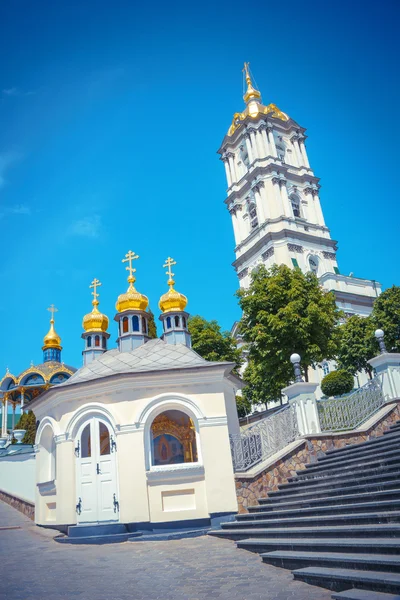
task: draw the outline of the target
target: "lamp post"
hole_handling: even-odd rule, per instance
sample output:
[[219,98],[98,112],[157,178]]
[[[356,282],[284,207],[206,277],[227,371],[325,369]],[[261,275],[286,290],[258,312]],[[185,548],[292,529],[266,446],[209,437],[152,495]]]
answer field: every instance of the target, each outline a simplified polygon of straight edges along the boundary
[[295,383],[298,383],[303,381],[302,377],[300,364],[301,358],[299,354],[295,353],[294,353],[290,356],[290,360],[293,365],[295,378]]
[[382,354],[388,353],[385,345],[384,336],[384,331],[381,329],[377,329],[375,332],[375,336],[379,344],[380,352]]

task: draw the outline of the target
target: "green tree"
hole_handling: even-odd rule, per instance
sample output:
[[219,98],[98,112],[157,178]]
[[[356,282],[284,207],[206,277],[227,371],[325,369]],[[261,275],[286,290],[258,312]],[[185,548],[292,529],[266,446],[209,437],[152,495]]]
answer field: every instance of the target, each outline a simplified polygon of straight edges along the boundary
[[374,325],[371,318],[354,315],[347,319],[345,323],[339,327],[339,343],[337,357],[337,361],[339,369],[345,369],[353,375],[360,371],[365,370],[371,379],[372,368],[367,361],[377,354],[375,338],[374,337]]
[[25,435],[22,441],[25,444],[35,444],[36,428],[36,419],[34,414],[30,409],[30,411],[23,413],[17,423],[14,429],[25,429],[26,431]]
[[[400,352],[400,287],[394,285],[382,293],[374,302],[371,318],[375,329],[379,328],[384,330],[386,347],[389,352]],[[375,341],[375,356],[378,352],[378,345]]]
[[348,393],[353,389],[354,385],[354,380],[353,375],[344,369],[333,371],[324,377],[321,382],[321,389],[323,393],[327,396],[339,396]]
[[148,333],[149,337],[153,339],[158,337],[157,332],[157,328],[154,315],[154,314],[149,307],[147,312],[149,316],[148,321]]
[[252,273],[250,288],[236,292],[243,312],[240,328],[241,334],[249,349],[249,364],[244,374],[244,378],[249,385],[242,392],[254,404],[267,402],[280,397],[282,387],[293,381],[293,367],[290,361],[290,355],[294,352],[300,353],[302,368],[307,381],[307,369],[324,359],[331,359],[336,355],[337,342],[335,330],[341,314],[336,306],[334,294],[323,290],[313,272],[305,274],[298,268],[292,269],[284,265],[275,265],[270,269],[261,266]]
[[221,328],[215,320],[208,321],[199,315],[194,315],[189,318],[188,325],[188,329],[192,339],[192,348],[201,356],[205,359],[211,361],[227,361],[234,362],[238,368],[241,363],[241,353],[237,346],[236,341],[228,331],[221,331]]

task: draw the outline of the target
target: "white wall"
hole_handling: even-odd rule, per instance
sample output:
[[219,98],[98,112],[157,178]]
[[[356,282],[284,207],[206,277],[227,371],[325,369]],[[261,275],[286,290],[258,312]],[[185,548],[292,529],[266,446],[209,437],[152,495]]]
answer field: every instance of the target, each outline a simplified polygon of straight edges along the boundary
[[35,477],[35,455],[33,449],[31,454],[12,455],[8,455],[4,457],[0,457],[0,490],[24,500],[35,503],[35,490],[36,486]]

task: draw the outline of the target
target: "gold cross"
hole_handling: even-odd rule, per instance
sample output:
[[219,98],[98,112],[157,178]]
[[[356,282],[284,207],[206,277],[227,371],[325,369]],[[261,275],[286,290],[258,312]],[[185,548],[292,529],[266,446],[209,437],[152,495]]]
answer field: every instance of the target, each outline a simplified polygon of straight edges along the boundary
[[129,278],[132,279],[133,277],[133,273],[136,272],[136,269],[132,267],[132,261],[137,259],[140,257],[139,256],[130,250],[125,256],[125,257],[126,258],[122,259],[123,264],[124,262],[128,262],[129,264],[130,265],[125,268],[129,271]]
[[47,310],[52,313],[51,320],[52,321],[54,322],[54,313],[59,311],[58,310],[53,303]]
[[88,287],[91,288],[93,288],[93,290],[92,294],[94,298],[94,301],[97,301],[97,297],[99,296],[99,293],[97,293],[97,287],[101,286],[102,285],[100,281],[99,280],[95,278],[91,283],[92,284]]
[[172,266],[177,264],[175,260],[173,258],[169,257],[168,257],[164,265],[163,264],[163,268],[167,268],[167,272],[166,273],[169,277],[169,279],[168,284],[172,285],[174,283],[172,279],[174,275],[174,274],[171,269]]
[[244,64],[244,68],[243,70],[245,74],[246,82],[246,83],[251,85],[251,80],[249,72],[249,62],[245,62]]

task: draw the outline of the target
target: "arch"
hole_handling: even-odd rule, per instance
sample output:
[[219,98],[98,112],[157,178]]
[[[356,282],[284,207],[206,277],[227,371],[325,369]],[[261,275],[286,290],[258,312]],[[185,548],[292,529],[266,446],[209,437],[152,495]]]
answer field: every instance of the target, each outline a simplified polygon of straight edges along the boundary
[[18,384],[20,385],[24,385],[25,378],[31,374],[34,373],[34,374],[42,376],[44,381],[47,382],[47,377],[45,373],[36,367],[30,367],[30,368],[26,370],[19,376],[18,380]]
[[91,347],[92,343],[92,337],[90,336],[88,336],[87,341],[87,347]]
[[169,315],[166,320],[166,325],[167,329],[171,329],[171,318]]
[[136,417],[135,422],[145,427],[149,420],[153,421],[156,416],[166,410],[171,409],[180,410],[188,413],[188,414],[196,425],[200,419],[206,419],[204,414],[196,403],[188,397],[181,394],[176,394],[164,393],[152,398]]
[[42,428],[38,442],[39,451],[38,462],[38,478],[37,476],[38,483],[42,483],[55,480],[56,474],[56,449],[54,431],[50,423],[48,421]]
[[122,320],[122,333],[127,333],[129,330],[129,324],[128,317],[124,316]]
[[316,275],[318,275],[318,272],[320,263],[319,259],[316,255],[312,254],[310,254],[307,259],[309,270],[315,274]]
[[147,334],[147,322],[145,317],[143,315],[142,320],[142,333]]
[[133,315],[132,318],[132,330],[135,332],[139,332],[139,319],[138,315]]
[[7,373],[3,378],[0,383],[0,389],[6,391],[10,388],[11,385],[16,386],[17,384],[17,378],[15,377],[10,373]]
[[100,347],[100,337],[101,336],[97,335],[95,337],[95,347]]
[[299,196],[295,193],[294,193],[289,196],[292,209],[293,215],[296,218],[301,218],[301,207],[300,200]]
[[112,413],[104,406],[96,403],[87,404],[77,410],[71,418],[65,429],[66,436],[70,439],[74,439],[76,436],[79,429],[86,419],[93,417],[97,417],[108,421],[113,430],[116,432],[119,428]]
[[23,385],[34,385],[32,386],[42,385],[46,383],[43,377],[43,376],[38,373],[32,373],[27,375],[24,379]]
[[151,424],[150,430],[151,458],[151,462],[152,466],[157,466],[188,463],[197,463],[197,447],[196,432],[193,427],[193,422],[186,412],[173,410],[167,410],[155,417]]
[[102,336],[102,349],[106,349],[106,337],[104,336]]
[[174,318],[174,321],[175,327],[180,327],[180,318],[177,314]]
[[65,381],[70,378],[70,374],[62,371],[61,371],[52,375],[50,379],[50,383],[55,384],[61,383]]
[[58,423],[52,417],[48,416],[46,416],[40,421],[36,434],[35,439],[35,443],[37,446],[40,442],[40,439],[43,431],[46,427],[50,427],[52,430],[55,437],[60,434]]

